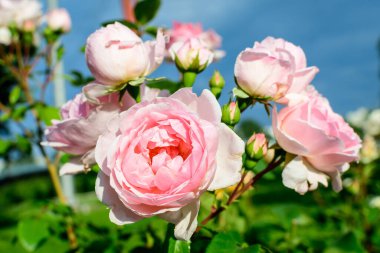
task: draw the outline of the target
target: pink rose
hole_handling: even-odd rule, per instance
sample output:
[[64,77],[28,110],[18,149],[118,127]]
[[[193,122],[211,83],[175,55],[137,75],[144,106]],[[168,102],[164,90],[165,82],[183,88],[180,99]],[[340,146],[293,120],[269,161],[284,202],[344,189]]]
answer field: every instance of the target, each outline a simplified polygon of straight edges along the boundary
[[58,8],[60,9],[54,9],[48,12],[46,19],[47,19],[47,25],[53,30],[60,30],[64,32],[69,32],[71,28],[71,19],[69,14],[66,9],[62,8]]
[[158,32],[156,41],[148,41],[144,43],[141,38],[137,36],[134,32],[127,27],[121,24],[116,22],[100,29],[95,32],[88,38],[86,48],[86,58],[88,67],[98,83],[106,85],[116,86],[148,75],[152,72],[162,63],[165,51],[165,41],[162,32]]
[[267,98],[275,100],[280,103],[287,103],[286,95],[301,92],[311,82],[318,71],[318,67],[307,67],[305,54],[302,49],[282,39],[276,39],[268,37],[261,42],[255,42],[253,48],[248,48],[238,55],[235,65],[235,74],[236,80],[240,88],[253,97],[258,98]]
[[96,192],[99,199],[111,208],[110,213],[110,220],[119,225],[132,223],[143,218],[157,215],[162,218],[176,224],[175,236],[180,239],[189,240],[197,225],[197,216],[199,208],[199,197],[205,190],[213,190],[233,185],[241,179],[242,155],[244,151],[244,142],[229,128],[220,122],[221,118],[220,106],[212,93],[205,89],[199,98],[187,87],[166,98],[157,98],[150,101],[144,101],[123,112],[108,124],[108,131],[100,136],[96,146],[95,155],[96,160],[101,169],[96,182]]
[[288,164],[283,172],[283,182],[287,187],[295,189],[299,193],[303,194],[309,190],[313,190],[317,188],[318,182],[327,185],[327,176],[332,177],[334,190],[338,191],[341,190],[341,183],[340,174],[348,169],[350,162],[358,160],[358,153],[361,146],[361,140],[349,125],[345,122],[341,116],[333,112],[327,100],[319,95],[316,95],[287,107],[283,108],[278,114],[275,108],[273,111],[273,129],[276,140],[281,147],[288,152],[297,155],[297,158]]
[[98,138],[106,129],[106,125],[109,120],[117,115],[119,111],[131,106],[134,102],[127,92],[124,96],[122,105],[118,100],[119,95],[116,93],[104,96],[99,98],[100,104],[94,104],[89,102],[82,93],[77,95],[74,99],[67,102],[61,109],[61,120],[56,120],[52,121],[53,125],[49,127],[45,130],[46,141],[42,144],[52,147],[56,149],[70,154],[79,156],[59,170],[61,174],[72,174],[84,170],[83,164],[88,165],[95,163],[94,156],[94,149]]
[[170,49],[171,57],[172,55],[172,60],[176,62],[177,67],[182,71],[189,71],[197,73],[201,72],[212,62],[214,54],[197,39],[192,39],[182,42],[177,42],[172,45]]
[[210,30],[204,31],[200,23],[187,23],[173,22],[173,28],[167,31],[170,39],[166,46],[167,49],[169,50],[172,45],[177,42],[183,42],[192,39],[199,39],[203,45],[213,52],[217,60],[224,56],[224,51],[216,50],[221,47],[221,43],[222,39],[214,30]]

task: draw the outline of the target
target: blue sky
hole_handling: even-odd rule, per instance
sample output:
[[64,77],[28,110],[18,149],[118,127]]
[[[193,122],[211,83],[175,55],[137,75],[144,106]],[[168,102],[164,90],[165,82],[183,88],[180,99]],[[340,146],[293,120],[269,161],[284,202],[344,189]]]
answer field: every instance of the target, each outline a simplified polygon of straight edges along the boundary
[[[303,48],[307,56],[308,64],[318,66],[320,72],[313,82],[317,89],[328,98],[335,111],[343,114],[360,106],[371,107],[379,106],[380,98],[378,71],[378,61],[376,47],[377,42],[380,37],[379,17],[380,9],[380,1],[370,0],[333,0],[319,1],[289,0],[285,1],[275,0],[241,0],[237,1],[217,0],[162,0],[162,8],[152,24],[160,26],[170,27],[173,20],[188,22],[201,22],[205,28],[212,28],[223,36],[223,49],[227,52],[227,56],[221,61],[212,65],[203,73],[199,77],[195,86],[197,92],[201,91],[207,84],[209,78],[214,69],[220,70],[225,77],[228,85],[221,99],[222,103],[228,100],[228,92],[233,86],[233,69],[236,56],[247,47],[251,47],[254,41],[259,41],[268,36],[281,37]],[[72,15],[73,23],[73,31],[62,39],[66,46],[65,67],[66,71],[77,69],[88,74],[83,54],[79,53],[79,49],[85,42],[87,37],[105,21],[121,18],[120,4],[118,0],[82,0],[78,1],[68,0],[61,0],[60,5],[68,9]],[[163,65],[152,76],[162,76],[177,77],[174,66],[170,65]],[[68,84],[68,98],[72,98],[78,90],[71,88]]]

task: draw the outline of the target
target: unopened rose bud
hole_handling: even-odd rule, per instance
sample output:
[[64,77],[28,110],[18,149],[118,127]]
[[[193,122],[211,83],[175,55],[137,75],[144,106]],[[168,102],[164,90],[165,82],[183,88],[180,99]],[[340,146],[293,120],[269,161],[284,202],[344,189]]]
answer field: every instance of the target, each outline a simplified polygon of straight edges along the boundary
[[66,9],[60,8],[58,9],[54,9],[50,11],[47,15],[47,23],[48,27],[54,31],[60,31],[66,33],[70,31],[71,27],[71,19],[69,14]]
[[267,153],[267,141],[265,136],[263,133],[259,133],[257,134],[253,134],[249,140],[248,141],[246,147],[246,152],[248,157],[255,160],[258,160],[264,157]]
[[215,71],[209,82],[209,86],[211,91],[215,96],[217,98],[219,98],[221,94],[222,90],[225,85],[225,81],[223,77],[220,73],[219,71]]
[[171,56],[177,67],[181,72],[189,72],[200,73],[212,62],[213,58],[213,53],[206,47],[197,39],[190,39],[190,40],[178,42],[175,43],[171,46],[170,51]]
[[27,20],[23,23],[22,30],[25,32],[34,32],[36,29],[36,22],[33,20]]
[[225,104],[222,108],[222,122],[228,125],[228,126],[232,126],[232,127],[238,123],[240,119],[240,110],[236,102],[231,102],[227,104]]

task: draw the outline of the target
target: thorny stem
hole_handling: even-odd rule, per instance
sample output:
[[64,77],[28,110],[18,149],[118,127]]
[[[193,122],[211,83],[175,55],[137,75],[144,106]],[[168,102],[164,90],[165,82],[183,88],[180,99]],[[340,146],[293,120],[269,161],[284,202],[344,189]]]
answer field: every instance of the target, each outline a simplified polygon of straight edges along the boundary
[[[257,174],[246,184],[239,190],[239,189],[243,184],[244,179],[246,175],[246,173],[244,173],[240,181],[229,198],[226,204],[226,207],[230,205],[252,186],[267,173],[271,171],[281,164],[284,160],[284,159],[285,158],[281,157],[277,159],[272,161],[266,168]],[[197,227],[196,232],[199,232],[201,228],[205,225],[211,220],[218,216],[221,212],[223,212],[226,208],[225,206],[221,206],[217,208],[213,207],[209,215],[200,223],[201,225]]]

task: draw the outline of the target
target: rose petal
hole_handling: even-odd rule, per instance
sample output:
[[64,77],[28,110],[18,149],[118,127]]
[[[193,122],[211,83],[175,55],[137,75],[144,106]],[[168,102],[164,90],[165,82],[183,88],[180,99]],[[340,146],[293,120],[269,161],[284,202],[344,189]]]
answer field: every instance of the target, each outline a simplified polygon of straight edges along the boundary
[[98,198],[101,201],[105,204],[111,208],[109,216],[111,221],[117,225],[121,225],[133,223],[143,218],[134,213],[125,207],[109,184],[109,177],[100,170],[97,177],[95,187],[95,191]]
[[242,154],[244,153],[245,145],[243,141],[238,137],[234,131],[224,124],[221,124],[219,132],[219,142],[217,154],[216,158],[217,168],[213,180],[208,188],[209,191],[230,186],[235,184],[239,182],[241,178],[242,158]]
[[196,229],[198,224],[197,219],[198,214],[200,205],[200,200],[195,200],[195,201],[175,212],[168,212],[159,215],[159,217],[168,221],[175,224],[174,234],[177,239],[189,241],[192,235]]

